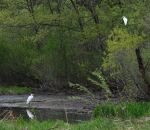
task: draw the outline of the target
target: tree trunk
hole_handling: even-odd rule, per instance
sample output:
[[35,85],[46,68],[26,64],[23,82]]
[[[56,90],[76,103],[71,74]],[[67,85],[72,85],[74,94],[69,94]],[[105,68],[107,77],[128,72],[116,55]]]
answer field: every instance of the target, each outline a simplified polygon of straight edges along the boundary
[[143,57],[142,59],[140,48],[138,48],[134,51],[136,52],[136,56],[138,64],[140,75],[141,73],[141,78],[143,79],[146,89],[147,92],[146,92],[150,97],[150,85],[146,77],[145,66],[144,68]]
[[78,20],[79,24],[81,30],[83,30],[83,22],[81,16],[80,18],[80,14],[78,8],[75,4],[73,0],[70,0],[78,16]]
[[49,8],[51,13],[53,14],[53,9],[52,9],[50,0],[47,0]]

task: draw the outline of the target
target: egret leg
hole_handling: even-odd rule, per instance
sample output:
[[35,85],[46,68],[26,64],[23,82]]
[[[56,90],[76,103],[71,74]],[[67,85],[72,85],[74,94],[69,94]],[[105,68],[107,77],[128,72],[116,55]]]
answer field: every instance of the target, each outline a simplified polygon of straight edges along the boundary
[[30,104],[29,102],[29,109],[31,105]]

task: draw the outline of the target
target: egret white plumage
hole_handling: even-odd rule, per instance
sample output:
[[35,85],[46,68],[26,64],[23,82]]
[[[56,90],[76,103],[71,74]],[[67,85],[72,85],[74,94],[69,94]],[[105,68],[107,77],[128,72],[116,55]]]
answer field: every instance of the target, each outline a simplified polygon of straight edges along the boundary
[[126,26],[128,22],[128,21],[127,17],[123,16],[122,18],[123,18],[124,25]]
[[27,99],[26,104],[30,104],[30,103],[33,99],[34,98],[34,94],[31,94]]
[[34,119],[34,114],[33,116],[32,112],[27,109],[26,111],[28,116],[30,119]]

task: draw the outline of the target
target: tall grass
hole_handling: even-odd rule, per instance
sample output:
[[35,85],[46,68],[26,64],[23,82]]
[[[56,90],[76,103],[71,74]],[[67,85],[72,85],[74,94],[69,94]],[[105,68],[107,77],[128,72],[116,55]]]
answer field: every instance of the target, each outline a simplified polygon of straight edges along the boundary
[[18,119],[17,121],[0,121],[0,130],[149,130],[150,126],[150,121],[140,120],[117,120],[105,118],[100,118],[90,121],[84,122],[77,124],[71,124],[65,123],[62,121],[35,121],[37,120],[26,121],[22,119]]
[[95,108],[94,112],[94,116],[98,118],[96,118],[90,121],[83,122],[76,124],[72,124],[66,123],[62,121],[50,121],[52,120],[45,121],[29,120],[25,120],[22,118],[18,118],[15,120],[0,120],[0,130],[149,130],[150,128],[150,117],[147,116],[150,116],[150,103],[146,102],[139,102],[141,103],[133,102],[124,102],[122,103],[118,103],[114,104],[114,103],[101,104]]
[[114,104],[114,103],[101,104],[96,107],[94,111],[94,117],[112,117],[129,118],[136,118],[144,116],[150,116],[150,103],[146,102],[139,102],[141,103],[135,102],[125,102],[123,103]]

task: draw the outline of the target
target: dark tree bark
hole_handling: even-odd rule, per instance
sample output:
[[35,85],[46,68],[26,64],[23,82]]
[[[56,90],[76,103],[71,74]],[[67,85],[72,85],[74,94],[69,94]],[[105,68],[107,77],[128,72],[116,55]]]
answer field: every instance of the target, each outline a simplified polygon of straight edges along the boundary
[[61,8],[60,10],[62,1],[61,0],[57,0],[56,2],[57,4],[56,9],[59,14],[61,13]]
[[89,8],[89,12],[90,11],[93,18],[96,24],[99,24],[100,22],[98,15],[94,7],[90,6]]
[[50,0],[47,0],[49,8],[51,13],[53,14],[53,9],[52,9]]
[[99,24],[100,22],[100,20],[97,13],[95,7],[96,9],[96,5],[97,7],[100,3],[100,0],[76,0],[76,3],[80,5],[80,6],[84,6],[87,10],[89,10],[93,19],[96,24]]
[[73,0],[70,0],[78,16],[78,20],[79,24],[81,30],[83,30],[83,22],[81,17],[80,16],[79,10],[78,9],[76,5]]
[[147,92],[147,93],[150,97],[150,85],[146,77],[146,73],[144,65],[142,55],[141,57],[141,52],[140,48],[138,48],[134,51],[136,52],[136,56],[138,64],[140,75],[141,73],[141,78],[143,79]]
[[38,26],[34,13],[34,8],[33,1],[31,0],[26,0],[28,10],[31,15],[34,22],[33,25],[34,30],[37,34],[38,30]]

